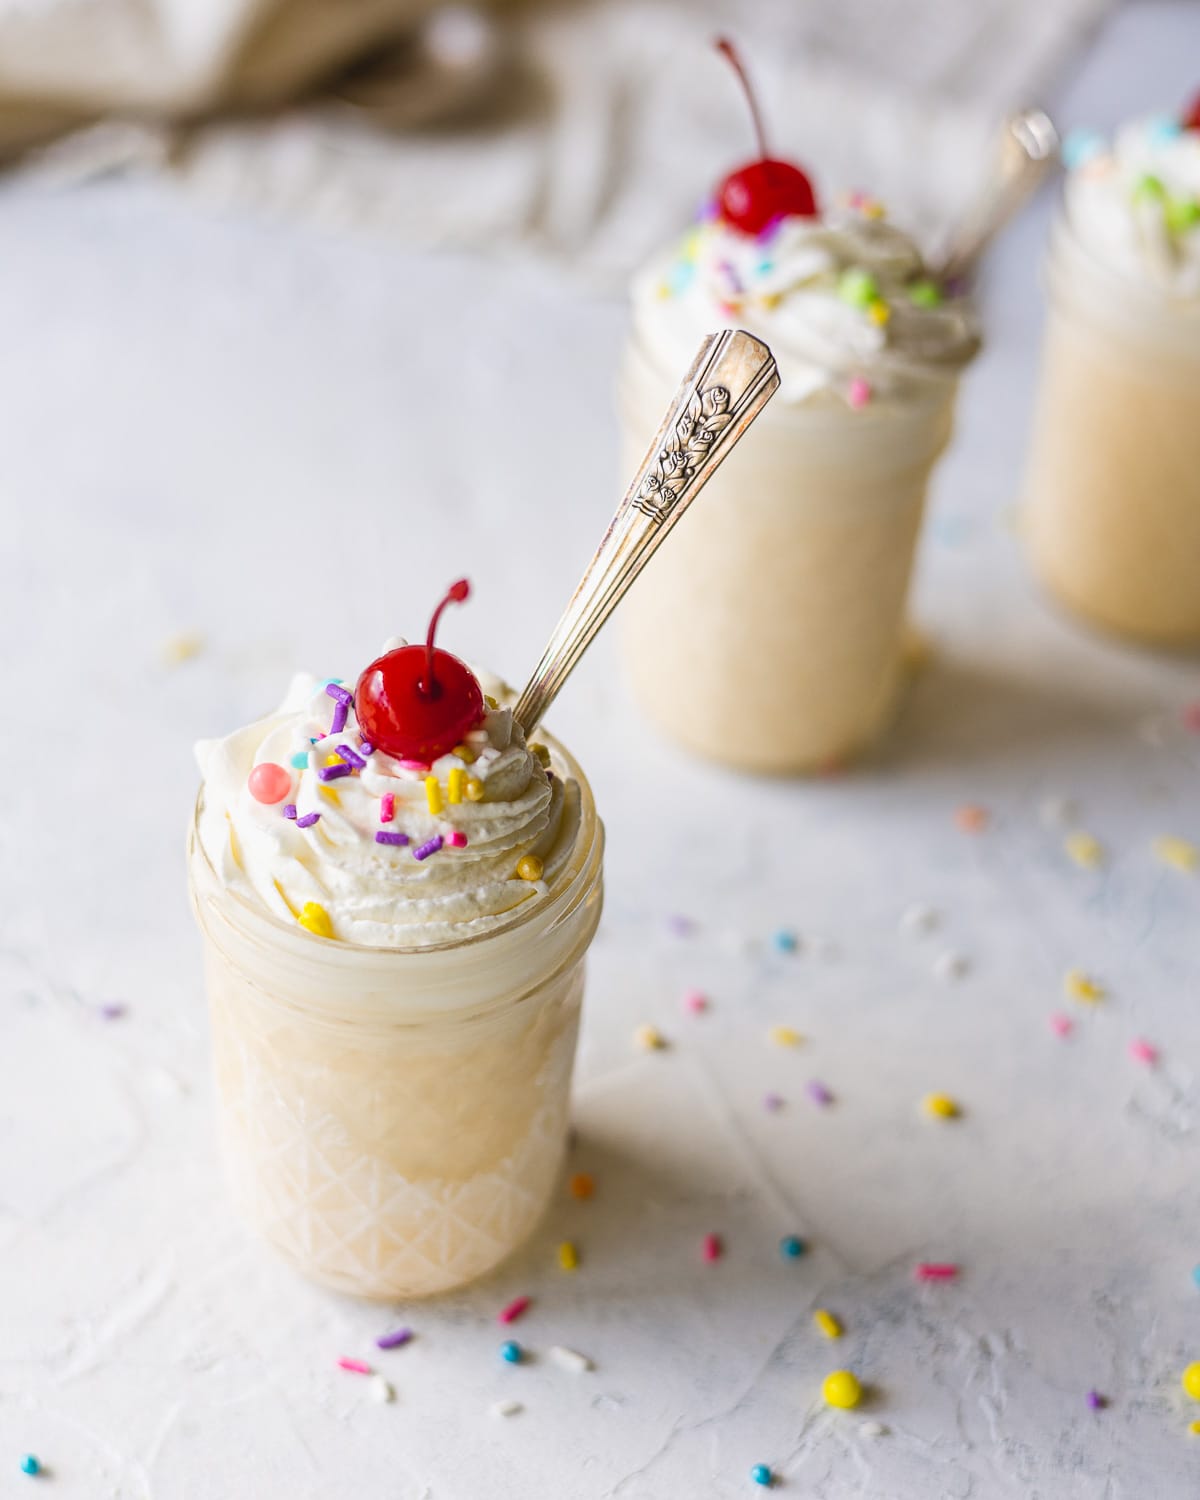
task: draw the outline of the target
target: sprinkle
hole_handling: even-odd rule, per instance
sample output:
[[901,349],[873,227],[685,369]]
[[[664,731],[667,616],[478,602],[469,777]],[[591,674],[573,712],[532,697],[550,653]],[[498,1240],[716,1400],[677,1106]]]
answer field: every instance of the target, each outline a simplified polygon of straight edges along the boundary
[[354,769],[361,770],[365,768],[366,762],[363,756],[349,745],[344,744],[336,747],[335,752],[346,764]]
[[823,1398],[828,1405],[842,1409],[850,1409],[858,1405],[862,1396],[862,1388],[856,1376],[849,1370],[838,1370],[825,1377],[822,1387]]
[[1093,1389],[1088,1392],[1086,1399],[1088,1407],[1094,1411],[1100,1410],[1107,1406],[1107,1399],[1100,1393]]
[[195,633],[182,632],[171,636],[163,643],[162,652],[164,664],[169,667],[176,667],[193,658],[204,650],[205,640],[203,636]]
[[877,299],[871,303],[868,309],[868,314],[872,322],[877,326],[884,326],[891,318],[891,309],[887,302],[881,299]]
[[933,1117],[948,1119],[957,1117],[961,1112],[959,1106],[955,1100],[948,1095],[937,1093],[932,1093],[923,1098],[922,1107],[927,1114]]
[[373,744],[360,736],[360,750],[362,755],[368,757],[373,754],[375,748]]
[[779,1241],[779,1250],[782,1257],[786,1259],[798,1259],[807,1251],[806,1241],[795,1235],[786,1235]]
[[1141,175],[1134,185],[1132,194],[1134,201],[1161,202],[1166,196],[1166,189],[1162,180],[1153,174],[1148,173]]
[[769,1487],[773,1482],[773,1473],[769,1466],[764,1464],[755,1464],[750,1471],[750,1476],[753,1482],[760,1486]]
[[872,388],[868,380],[860,376],[850,378],[847,389],[847,402],[852,409],[861,409],[869,403],[872,395]]
[[300,925],[315,935],[326,938],[333,938],[333,931],[331,921],[326,911],[320,904],[313,902],[306,902],[297,920]]
[[718,306],[724,317],[731,318],[736,318],[740,315],[742,310],[739,302],[732,300],[722,300],[718,299]]
[[569,1178],[568,1187],[571,1195],[578,1200],[586,1200],[593,1197],[595,1190],[595,1182],[591,1174],[585,1173],[576,1173]]
[[40,1462],[36,1456],[32,1454],[25,1454],[20,1461],[20,1469],[26,1474],[32,1476],[37,1476],[41,1468]]
[[1068,170],[1074,170],[1104,154],[1106,150],[1106,139],[1097,131],[1089,129],[1076,129],[1067,133],[1062,142],[1062,159]]
[[347,707],[353,702],[352,694],[338,683],[331,680],[324,685],[324,692],[339,705]]
[[393,821],[395,813],[395,797],[393,793],[389,792],[382,795],[380,805],[380,821],[385,824]]
[[1193,1362],[1186,1367],[1181,1376],[1181,1385],[1188,1396],[1195,1400],[1200,1401],[1200,1362]]
[[261,804],[270,805],[281,802],[290,790],[292,779],[288,771],[281,766],[272,762],[261,762],[253,767],[247,779],[247,787],[252,797]]
[[643,1050],[651,1051],[664,1049],[667,1045],[666,1040],[656,1028],[648,1024],[643,1024],[636,1029],[634,1035],[634,1043]]
[[524,1409],[523,1404],[515,1400],[510,1399],[498,1401],[488,1408],[493,1416],[505,1418],[511,1417],[521,1413]]
[[715,1233],[709,1233],[704,1236],[702,1243],[702,1256],[706,1262],[711,1263],[721,1258],[723,1251],[723,1244],[720,1236]]
[[523,1357],[523,1351],[520,1345],[514,1341],[506,1341],[500,1347],[500,1355],[503,1360],[511,1364],[520,1363]]
[[363,1360],[347,1357],[341,1357],[336,1361],[339,1368],[348,1372],[365,1375],[371,1375],[373,1371],[371,1366]]
[[295,803],[286,803],[282,809],[282,815],[289,820],[297,820],[297,807]]
[[339,702],[335,706],[330,727],[330,733],[334,735],[341,733],[345,728],[348,717],[348,708],[345,703]]
[[380,1375],[374,1375],[369,1384],[369,1393],[372,1400],[379,1404],[387,1404],[394,1400],[394,1389],[388,1381]]
[[1200,222],[1200,199],[1169,196],[1164,207],[1164,220],[1167,230],[1174,234],[1184,234]]
[[937,956],[932,967],[932,971],[935,977],[944,982],[952,982],[965,976],[970,970],[970,960],[962,953],[952,950],[946,950]]
[[453,830],[445,836],[446,846],[454,848],[465,848],[468,844],[468,836],[463,830]]
[[667,931],[674,937],[685,938],[692,936],[695,931],[695,923],[691,918],[683,914],[670,914],[666,920]]
[[437,776],[431,774],[424,777],[424,785],[428,810],[430,814],[435,816],[441,813],[444,807],[441,787]]
[[415,860],[422,861],[441,850],[445,841],[441,835],[436,835],[413,851]]
[[1200,863],[1200,849],[1185,839],[1173,836],[1160,836],[1154,840],[1153,850],[1159,860],[1183,873],[1194,873]]
[[459,744],[452,749],[451,754],[458,758],[468,765],[474,763],[477,757],[475,751],[465,744]]
[[499,702],[492,694],[485,694],[484,697],[485,704],[488,709],[494,711],[499,708]]
[[914,1268],[914,1276],[916,1280],[923,1282],[947,1281],[956,1279],[959,1273],[958,1265],[951,1263],[938,1263],[920,1262]]
[[899,920],[899,929],[903,934],[917,936],[934,930],[940,924],[940,914],[929,905],[915,905],[906,909]]
[[573,1271],[578,1268],[579,1260],[577,1248],[571,1241],[564,1241],[558,1246],[557,1253],[558,1262],[561,1269],[565,1271]]
[[1128,1051],[1131,1058],[1135,1061],[1146,1066],[1153,1067],[1159,1060],[1159,1051],[1154,1045],[1142,1038],[1136,1038],[1129,1043]]
[[834,1101],[834,1095],[824,1084],[816,1080],[811,1080],[806,1086],[806,1091],[810,1099],[819,1106],[824,1107],[831,1105]]
[[1189,1423],[1188,1430],[1189,1434],[1196,1436],[1200,1436],[1200,1420],[1194,1420]]
[[923,308],[933,308],[939,306],[943,300],[941,290],[935,282],[927,278],[922,278],[910,284],[907,290],[909,301],[915,306]]
[[1183,127],[1179,121],[1168,116],[1161,116],[1148,123],[1147,136],[1150,143],[1156,145],[1163,145],[1177,138],[1182,132]]
[[968,833],[979,833],[987,829],[990,819],[990,815],[987,809],[977,804],[964,804],[955,811],[954,818],[956,826],[962,831]]
[[528,1296],[520,1296],[505,1306],[496,1317],[501,1324],[511,1324],[521,1317],[531,1305],[532,1299]]
[[477,802],[483,800],[485,794],[484,783],[477,777],[467,777],[465,788],[465,794],[468,801]]
[[402,1327],[376,1337],[375,1343],[380,1350],[389,1350],[403,1346],[413,1338],[412,1328]]
[[113,1020],[123,1018],[127,1012],[127,1008],[124,1003],[117,1001],[102,1003],[98,1008],[98,1013],[104,1020]]
[[297,769],[303,769],[307,767],[309,757],[307,751],[301,751],[294,754],[290,760],[290,764]]
[[516,872],[519,878],[528,882],[536,882],[542,878],[544,871],[544,864],[540,857],[532,854],[527,854],[518,861]]
[[793,931],[786,929],[779,929],[772,934],[770,940],[772,945],[778,952],[790,954],[797,952],[799,945],[799,939]]
[[1091,834],[1081,831],[1069,833],[1064,842],[1064,851],[1079,866],[1085,868],[1096,868],[1103,864],[1105,856],[1105,850],[1099,841]]
[[1060,1038],[1065,1038],[1070,1035],[1074,1027],[1074,1021],[1064,1013],[1056,1012],[1049,1017],[1049,1025],[1054,1034]]
[[1077,969],[1067,971],[1063,981],[1064,992],[1068,998],[1087,1003],[1093,1003],[1103,999],[1105,992],[1101,985]]
[[459,766],[450,770],[447,779],[447,797],[450,804],[457,805],[462,803],[466,779],[466,771]]
[[692,1014],[701,1014],[707,1010],[709,1003],[707,996],[701,991],[694,989],[685,992],[683,999],[683,1005],[685,1010]]
[[852,306],[866,308],[878,298],[878,285],[873,275],[869,272],[860,268],[850,268],[841,273],[836,292],[840,299]]
[[1197,1287],[1200,1288],[1200,1263],[1197,1263],[1197,1265],[1193,1267],[1192,1278]]
[[764,1097],[763,1101],[764,1107],[767,1111],[772,1113],[777,1112],[784,1107],[785,1101],[783,1097],[777,1093],[773,1092],[769,1092]]
[[336,764],[319,767],[317,772],[318,778],[323,782],[328,782],[347,777],[351,774],[351,767],[346,764]]
[[311,812],[296,819],[296,826],[302,829],[306,829],[315,825],[319,820],[321,816],[319,812]]
[[776,1046],[793,1048],[800,1045],[803,1039],[797,1031],[787,1025],[774,1025],[768,1032],[768,1039]]
[[827,1338],[833,1340],[841,1337],[843,1333],[843,1327],[839,1320],[830,1312],[818,1307],[813,1314],[813,1321],[819,1331]]
[[577,1374],[589,1371],[594,1367],[591,1359],[583,1354],[563,1346],[551,1346],[548,1352],[548,1357],[561,1368]]
[[409,836],[402,832],[380,830],[375,833],[375,840],[377,844],[395,847],[403,847],[408,845],[410,841]]

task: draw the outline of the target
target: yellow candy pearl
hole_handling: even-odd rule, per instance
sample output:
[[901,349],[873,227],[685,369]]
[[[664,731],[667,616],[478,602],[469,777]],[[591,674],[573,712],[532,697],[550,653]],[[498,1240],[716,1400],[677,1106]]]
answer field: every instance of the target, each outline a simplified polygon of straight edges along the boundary
[[956,1101],[946,1094],[928,1094],[923,1101],[923,1107],[926,1113],[934,1117],[947,1119],[957,1117],[960,1113],[960,1108]]
[[333,938],[333,931],[331,921],[325,910],[319,903],[306,901],[297,920],[300,925],[315,935],[326,938]]
[[525,856],[517,863],[517,875],[525,881],[534,882],[542,878],[544,867],[543,862],[538,856],[530,854]]
[[876,300],[869,305],[868,312],[871,321],[878,326],[883,326],[889,321],[891,313],[888,304],[881,300]]
[[465,795],[468,801],[473,802],[483,801],[484,795],[484,783],[477,777],[469,776],[465,784]]
[[1194,1400],[1200,1401],[1200,1362],[1193,1362],[1184,1369],[1181,1378],[1182,1387],[1188,1396]]
[[474,751],[468,746],[463,743],[454,747],[451,753],[468,765],[474,763],[477,757]]
[[841,1370],[830,1373],[825,1379],[822,1386],[823,1398],[828,1405],[841,1409],[851,1409],[858,1405],[862,1397],[862,1390],[859,1380],[850,1370]]

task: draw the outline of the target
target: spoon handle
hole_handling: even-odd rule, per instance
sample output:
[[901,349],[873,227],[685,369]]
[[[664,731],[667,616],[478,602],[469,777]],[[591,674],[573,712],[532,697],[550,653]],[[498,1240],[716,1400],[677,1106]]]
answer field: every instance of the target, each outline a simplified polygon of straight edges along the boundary
[[515,708],[514,717],[528,736],[545,714],[579,659],[651,556],[780,385],[775,360],[767,346],[743,331],[727,331],[707,336],[678,389],[639,470],[620,505]]

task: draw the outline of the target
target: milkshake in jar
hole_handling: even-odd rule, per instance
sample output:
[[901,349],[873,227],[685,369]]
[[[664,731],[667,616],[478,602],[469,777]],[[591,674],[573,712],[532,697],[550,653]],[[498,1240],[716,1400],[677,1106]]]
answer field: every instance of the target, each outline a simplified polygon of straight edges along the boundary
[[703,755],[759,772],[801,772],[825,769],[865,748],[890,721],[906,674],[906,598],[929,475],[951,434],[958,376],[979,345],[969,308],[936,284],[913,240],[861,194],[823,213],[806,176],[792,164],[771,159],[763,148],[762,159],[730,175],[700,220],[634,277],[631,328],[619,380],[618,403],[627,463],[643,453],[679,357],[706,328],[741,327],[770,345],[779,366],[781,390],[754,433],[727,464],[631,593],[624,622],[625,659],[638,703],[663,732]]
[[225,1156],[235,1196],[245,1218],[302,1273],[337,1290],[372,1298],[408,1298],[444,1291],[483,1275],[526,1239],[545,1209],[562,1165],[586,952],[600,916],[603,836],[586,779],[572,757],[551,739],[528,744],[512,714],[449,652],[399,644],[365,668],[354,691],[340,683],[297,676],[280,710],[220,741],[198,746],[203,779],[188,847],[191,894],[203,938]]
[[1023,532],[1034,572],[1053,596],[1092,623],[1143,642],[1173,647],[1200,643],[1200,246],[1200,97],[1182,120],[1159,118],[1131,122],[1118,132],[1111,148],[1091,134],[1067,139],[1069,170],[1063,205],[1054,228],[1045,272],[1049,309],[1034,430],[1024,491]]

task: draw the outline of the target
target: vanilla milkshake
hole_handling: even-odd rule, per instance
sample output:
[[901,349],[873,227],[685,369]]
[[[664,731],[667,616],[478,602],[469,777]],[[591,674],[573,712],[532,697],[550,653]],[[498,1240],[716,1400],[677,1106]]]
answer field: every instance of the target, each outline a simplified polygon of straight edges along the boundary
[[412,1297],[445,1290],[484,1274],[529,1235],[545,1207],[562,1164],[585,953],[600,917],[603,834],[586,780],[570,755],[552,740],[528,745],[495,683],[486,700],[463,663],[429,647],[442,681],[429,697],[442,721],[404,740],[406,679],[391,667],[416,649],[399,643],[363,672],[355,692],[339,683],[298,676],[278,712],[198,750],[203,780],[189,845],[190,886],[204,944],[225,1152],[235,1195],[248,1221],[304,1274],[340,1290],[374,1298]]
[[1049,311],[1034,432],[1024,491],[1023,530],[1034,571],[1056,598],[1098,625],[1147,642],[1176,646],[1200,641],[1200,269],[1200,110],[1195,106],[1186,122],[1160,118],[1133,122],[1118,132],[1111,149],[1094,136],[1067,141],[1074,158],[1045,269]]

